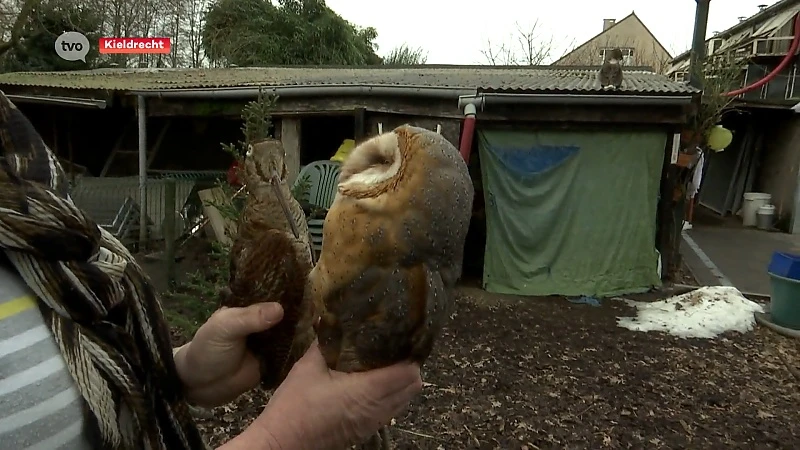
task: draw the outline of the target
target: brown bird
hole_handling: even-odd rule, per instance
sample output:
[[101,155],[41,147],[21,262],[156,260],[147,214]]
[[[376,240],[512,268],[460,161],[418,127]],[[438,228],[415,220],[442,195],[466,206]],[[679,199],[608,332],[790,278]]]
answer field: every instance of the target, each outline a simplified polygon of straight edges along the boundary
[[[441,135],[429,130],[405,125],[366,141],[353,149],[341,168],[337,195],[327,214],[323,229],[323,245],[319,260],[309,276],[309,290],[321,317],[316,329],[321,349],[329,368],[345,372],[364,371],[407,360],[423,364],[431,352],[435,341],[452,308],[455,284],[461,274],[463,253],[474,194],[474,189],[466,164],[455,147]],[[384,449],[388,444],[384,427],[381,439]]]
[[275,301],[280,302],[284,310],[284,319],[268,330],[250,335],[247,340],[248,348],[260,360],[262,388],[273,389],[285,378],[292,366],[303,354],[314,339],[313,321],[314,315],[313,304],[305,292],[308,275],[312,267],[312,260],[307,223],[302,209],[291,193],[286,179],[285,152],[280,140],[269,139],[250,146],[244,161],[243,177],[248,195],[230,254],[230,275],[228,288],[221,293],[221,304],[228,307],[247,306],[254,303]]
[[621,88],[623,80],[623,71],[622,67],[623,57],[622,52],[619,48],[615,48],[607,53],[606,57],[598,73],[598,79],[601,85],[604,90],[615,90]]

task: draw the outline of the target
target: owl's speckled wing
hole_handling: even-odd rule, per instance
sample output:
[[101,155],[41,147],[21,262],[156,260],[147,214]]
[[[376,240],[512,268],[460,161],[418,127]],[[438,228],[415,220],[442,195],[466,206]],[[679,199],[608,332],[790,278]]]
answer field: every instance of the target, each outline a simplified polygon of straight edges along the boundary
[[322,315],[318,335],[320,345],[328,366],[344,372],[355,372],[384,367],[403,360],[411,360],[423,364],[432,350],[434,341],[445,321],[449,306],[443,301],[448,295],[440,276],[424,263],[419,262],[411,267],[370,267],[349,284],[337,292],[332,293],[328,303],[332,307]]
[[346,371],[366,370],[409,359],[422,363],[428,356],[452,306],[455,284],[461,273],[464,246],[475,191],[465,163],[452,144],[435,132],[410,126],[403,126],[363,143],[353,150],[342,167],[337,196],[326,217],[323,233],[323,248],[318,262],[309,278],[309,289],[323,312],[317,332],[322,350],[330,367]]

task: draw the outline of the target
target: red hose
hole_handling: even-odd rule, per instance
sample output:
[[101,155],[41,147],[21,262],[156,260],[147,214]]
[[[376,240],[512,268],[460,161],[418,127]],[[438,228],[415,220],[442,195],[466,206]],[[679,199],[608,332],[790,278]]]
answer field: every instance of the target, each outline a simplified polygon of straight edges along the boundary
[[475,126],[476,117],[473,115],[467,115],[464,120],[460,144],[460,153],[465,162],[469,163],[470,154],[471,152]]
[[795,55],[800,44],[800,14],[796,14],[794,21],[794,36],[789,51],[783,59],[771,72],[761,79],[749,85],[733,91],[722,94],[725,96],[736,96],[753,90],[759,88],[773,79],[791,62]]

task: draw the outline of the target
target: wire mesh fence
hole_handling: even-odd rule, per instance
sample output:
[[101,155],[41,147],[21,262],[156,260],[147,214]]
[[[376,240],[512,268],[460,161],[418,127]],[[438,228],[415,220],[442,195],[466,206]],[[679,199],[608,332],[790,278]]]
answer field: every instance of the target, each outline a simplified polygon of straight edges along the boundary
[[71,191],[73,202],[101,226],[118,238],[124,245],[134,252],[157,249],[164,245],[165,239],[178,239],[189,231],[202,213],[202,204],[196,192],[213,186],[224,172],[169,172],[163,171],[150,174],[144,184],[143,193],[137,176],[119,177],[80,177]]

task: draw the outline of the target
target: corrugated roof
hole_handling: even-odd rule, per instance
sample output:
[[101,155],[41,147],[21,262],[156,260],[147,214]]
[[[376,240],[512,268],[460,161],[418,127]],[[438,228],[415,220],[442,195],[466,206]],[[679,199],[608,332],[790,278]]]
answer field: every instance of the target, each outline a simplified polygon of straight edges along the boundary
[[[574,68],[546,66],[527,67],[467,66],[413,66],[404,68],[390,67],[282,67],[191,69],[100,69],[89,71],[55,72],[21,72],[0,74],[0,86],[24,86],[84,90],[132,91],[153,91],[172,89],[273,86],[321,86],[332,85],[407,86],[475,89],[486,92],[581,93],[602,92],[596,78],[597,68]],[[643,94],[688,94],[696,91],[682,83],[676,83],[661,75],[642,70],[626,70],[622,91]]]

